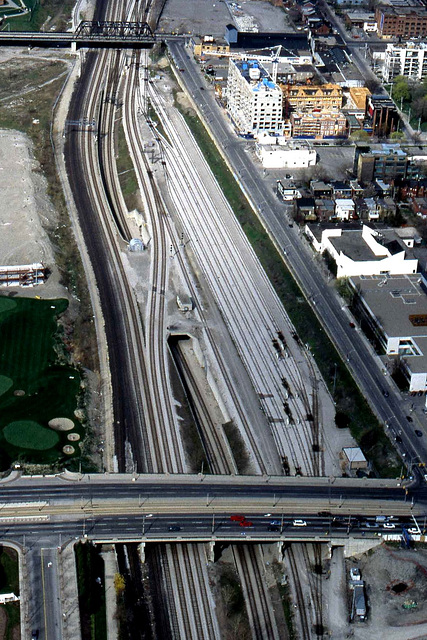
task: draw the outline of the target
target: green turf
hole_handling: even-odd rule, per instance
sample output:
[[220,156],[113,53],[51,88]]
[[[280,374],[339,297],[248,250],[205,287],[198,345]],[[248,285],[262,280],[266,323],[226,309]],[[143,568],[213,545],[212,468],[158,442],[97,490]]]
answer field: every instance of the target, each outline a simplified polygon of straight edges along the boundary
[[13,384],[13,380],[6,376],[0,375],[0,396],[10,389]]
[[7,442],[17,447],[39,450],[44,450],[49,449],[56,445],[59,440],[59,436],[57,432],[46,428],[36,422],[27,420],[13,422],[7,425],[2,432]]
[[[68,442],[66,433],[52,431],[48,426],[49,420],[58,417],[71,418],[75,423],[77,432],[83,437],[83,430],[74,414],[77,404],[77,398],[80,388],[80,376],[74,367],[59,364],[55,345],[60,346],[56,317],[65,311],[68,305],[67,300],[42,300],[34,298],[7,298],[0,295],[0,469],[7,468],[12,460],[20,460],[38,463],[54,463],[64,457],[62,449]],[[12,380],[12,384],[6,389],[6,379]],[[24,391],[24,395],[15,395],[16,390]]]

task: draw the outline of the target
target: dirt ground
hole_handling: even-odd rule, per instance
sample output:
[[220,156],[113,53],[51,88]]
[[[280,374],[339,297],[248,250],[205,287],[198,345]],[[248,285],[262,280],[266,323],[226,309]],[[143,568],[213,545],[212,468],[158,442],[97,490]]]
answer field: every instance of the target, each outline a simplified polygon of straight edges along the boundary
[[[226,24],[233,23],[233,18],[225,0],[168,0],[159,23],[159,29],[168,32],[188,33],[202,35],[224,36]],[[284,31],[289,30],[286,14],[282,9],[275,7],[263,0],[247,0],[239,3],[242,9],[238,11],[238,16],[252,16],[259,31]]]
[[[375,550],[362,556],[357,562],[347,561],[347,576],[351,566],[358,565],[362,574],[362,578],[365,582],[368,607],[368,620],[364,622],[355,622],[350,625],[354,633],[353,637],[359,640],[368,640],[384,638],[388,640],[419,640],[427,638],[427,548],[421,548],[417,546],[415,550],[405,550],[389,546],[382,545]],[[403,582],[408,588],[398,594],[393,591],[392,587]],[[418,603],[415,609],[404,609],[402,605],[409,601]]]

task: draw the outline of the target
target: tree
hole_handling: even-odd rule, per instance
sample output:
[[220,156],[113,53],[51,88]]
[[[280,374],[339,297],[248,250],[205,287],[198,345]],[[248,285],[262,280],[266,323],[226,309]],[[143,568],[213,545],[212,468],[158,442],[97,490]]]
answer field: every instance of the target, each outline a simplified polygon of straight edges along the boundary
[[422,122],[427,120],[427,96],[425,96],[420,98],[416,98],[412,103],[412,113],[415,118],[421,118]]
[[395,102],[403,100],[403,101],[408,102],[411,100],[411,92],[409,86],[408,79],[403,76],[397,76],[394,80],[393,84],[392,93],[392,97]]
[[359,130],[355,130],[355,131],[351,133],[351,139],[355,141],[367,141],[371,138],[370,137],[367,131],[361,129]]
[[122,574],[118,573],[115,573],[114,578],[114,585],[115,591],[117,596],[121,595],[125,588],[125,580]]
[[399,131],[394,131],[393,133],[392,131],[390,138],[393,140],[401,140],[405,137],[403,132]]

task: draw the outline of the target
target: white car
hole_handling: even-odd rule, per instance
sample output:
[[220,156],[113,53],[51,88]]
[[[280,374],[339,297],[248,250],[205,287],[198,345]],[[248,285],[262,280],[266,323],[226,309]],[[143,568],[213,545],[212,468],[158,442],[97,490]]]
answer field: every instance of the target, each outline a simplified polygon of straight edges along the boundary
[[293,520],[292,526],[297,527],[303,527],[307,526],[307,522],[303,520],[299,519],[295,519],[297,520]]
[[386,529],[395,529],[396,527],[397,526],[393,523],[389,522],[385,522],[383,525],[383,528]]
[[412,527],[407,530],[409,534],[414,535],[420,535],[421,533],[421,531],[417,528],[416,527]]

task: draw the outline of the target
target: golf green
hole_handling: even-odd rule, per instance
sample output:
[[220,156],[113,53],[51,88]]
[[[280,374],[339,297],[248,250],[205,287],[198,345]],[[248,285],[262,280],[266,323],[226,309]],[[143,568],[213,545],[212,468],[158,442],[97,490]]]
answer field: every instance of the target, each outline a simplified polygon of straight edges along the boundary
[[28,420],[22,420],[10,423],[3,429],[3,434],[7,442],[17,447],[27,449],[37,450],[37,451],[50,449],[58,443],[59,439],[58,433],[52,430],[44,428],[43,426],[36,422]]

